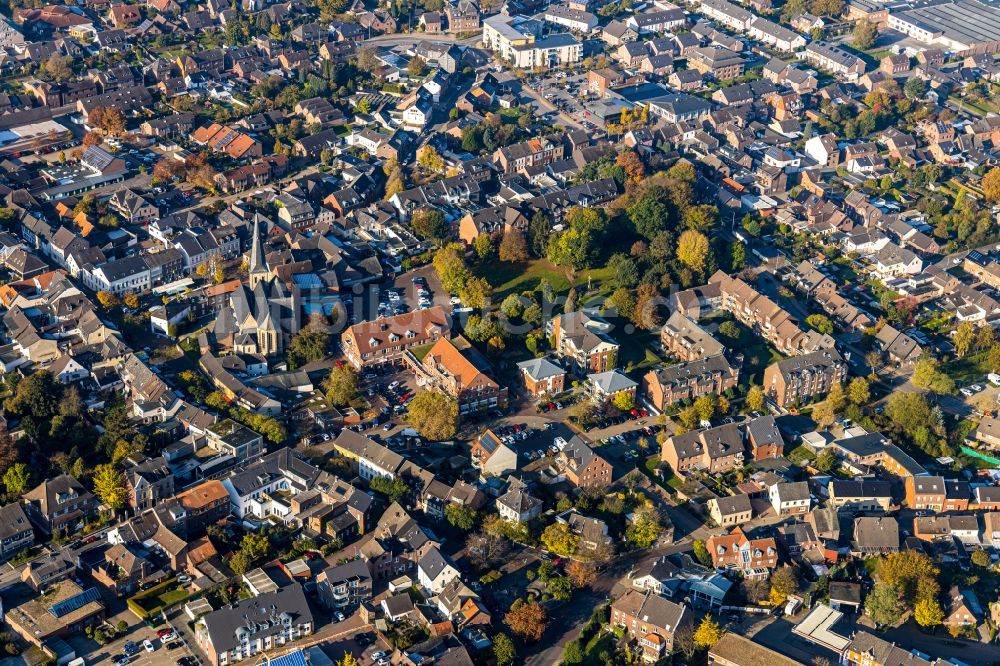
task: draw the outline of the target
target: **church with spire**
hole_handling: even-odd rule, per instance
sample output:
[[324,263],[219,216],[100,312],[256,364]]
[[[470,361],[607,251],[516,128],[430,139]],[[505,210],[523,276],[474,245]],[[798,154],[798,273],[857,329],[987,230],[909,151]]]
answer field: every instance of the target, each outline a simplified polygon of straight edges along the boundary
[[251,242],[248,272],[249,276],[248,283],[242,284],[230,295],[229,301],[216,320],[214,331],[216,343],[237,353],[254,354],[270,356],[284,353],[293,337],[302,328],[301,297],[298,285],[288,286],[275,276],[267,264],[260,233],[259,222],[255,220]]

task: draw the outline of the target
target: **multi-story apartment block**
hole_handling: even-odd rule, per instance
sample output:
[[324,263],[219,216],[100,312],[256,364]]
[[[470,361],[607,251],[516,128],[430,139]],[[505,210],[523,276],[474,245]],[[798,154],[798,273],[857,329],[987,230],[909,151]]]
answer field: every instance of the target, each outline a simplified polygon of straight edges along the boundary
[[483,33],[482,40],[486,48],[497,53],[500,58],[519,68],[548,67],[573,64],[582,60],[582,43],[569,33],[557,33],[544,36],[544,22],[533,18],[498,14],[483,20]]
[[581,377],[594,373],[610,371],[617,367],[619,345],[609,336],[610,326],[606,321],[582,311],[575,311],[554,318],[551,322],[556,354],[566,369]]
[[570,483],[578,487],[603,486],[610,485],[613,480],[613,468],[607,460],[593,451],[580,437],[575,436],[567,444],[557,455],[557,464]]
[[401,361],[404,355],[411,349],[433,343],[442,337],[446,337],[451,329],[447,314],[440,305],[431,308],[395,316],[359,323],[346,329],[341,335],[341,343],[344,354],[352,366],[358,369],[389,364],[395,364]]
[[834,349],[824,349],[778,361],[765,368],[763,382],[765,394],[778,406],[783,408],[798,402],[803,403],[825,394],[831,390],[834,385],[841,384],[847,379],[847,364],[839,353]]
[[485,365],[485,358],[477,366],[468,356],[472,347],[464,338],[459,337],[452,341],[441,337],[424,357],[421,368],[424,374],[425,387],[437,387],[457,400],[460,414],[464,414],[493,409],[500,405],[505,405],[507,400],[507,390],[483,372],[480,368]]
[[312,634],[314,629],[314,621],[302,588],[297,582],[277,590],[239,601],[203,616],[195,624],[194,631],[195,639],[205,652],[211,666],[225,666],[268,651]]
[[517,364],[525,392],[531,397],[537,399],[547,395],[552,396],[562,392],[565,388],[565,369],[545,358],[539,358],[521,362]]
[[713,394],[720,395],[725,391],[736,387],[739,379],[740,363],[732,364],[722,355],[706,358],[650,370],[642,379],[642,390],[644,395],[657,410],[662,410],[682,400],[693,400],[705,395]]
[[705,358],[722,355],[726,348],[708,332],[691,319],[678,310],[673,312],[661,329],[660,339],[663,349],[683,361],[692,361]]
[[740,278],[734,278],[721,271],[717,271],[709,280],[710,285],[717,284],[719,289],[719,307],[733,315],[738,320],[771,343],[779,352],[791,356],[834,347],[835,342],[832,336],[811,330],[804,330],[796,319],[770,298],[762,294]]

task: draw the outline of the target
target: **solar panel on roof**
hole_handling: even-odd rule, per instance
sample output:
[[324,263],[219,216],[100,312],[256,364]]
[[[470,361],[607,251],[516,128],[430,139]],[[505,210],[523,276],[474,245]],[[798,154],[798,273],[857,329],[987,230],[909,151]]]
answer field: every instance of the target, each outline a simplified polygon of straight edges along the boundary
[[89,589],[76,595],[55,604],[48,609],[55,617],[59,618],[79,609],[89,603],[100,599],[100,591],[96,588],[89,588]]
[[270,660],[269,662],[269,666],[307,666],[304,654],[302,650],[296,650],[287,654]]

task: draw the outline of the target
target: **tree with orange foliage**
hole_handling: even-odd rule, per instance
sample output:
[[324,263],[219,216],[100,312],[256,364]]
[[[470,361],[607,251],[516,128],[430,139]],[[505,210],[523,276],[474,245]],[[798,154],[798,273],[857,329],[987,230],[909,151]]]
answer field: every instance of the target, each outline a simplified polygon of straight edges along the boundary
[[101,144],[102,140],[100,136],[93,132],[89,132],[83,137],[82,145],[86,148]]
[[566,573],[571,583],[575,588],[583,588],[593,583],[597,576],[595,568],[591,565],[574,560],[565,566]]
[[635,151],[627,150],[619,154],[616,159],[616,164],[622,168],[625,172],[628,184],[636,184],[642,181],[646,174],[646,170],[645,166]]
[[546,609],[535,601],[526,602],[519,598],[512,605],[509,611],[505,614],[504,619],[507,624],[514,633],[526,642],[536,642],[540,640],[549,623],[549,618]]

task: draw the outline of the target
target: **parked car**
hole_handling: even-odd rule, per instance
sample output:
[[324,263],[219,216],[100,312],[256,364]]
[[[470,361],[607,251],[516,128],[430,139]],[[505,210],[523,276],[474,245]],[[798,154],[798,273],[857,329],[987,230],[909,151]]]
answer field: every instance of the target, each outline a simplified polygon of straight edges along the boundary
[[155,651],[155,646],[149,639],[145,639],[142,644],[143,647],[146,651],[151,653]]

